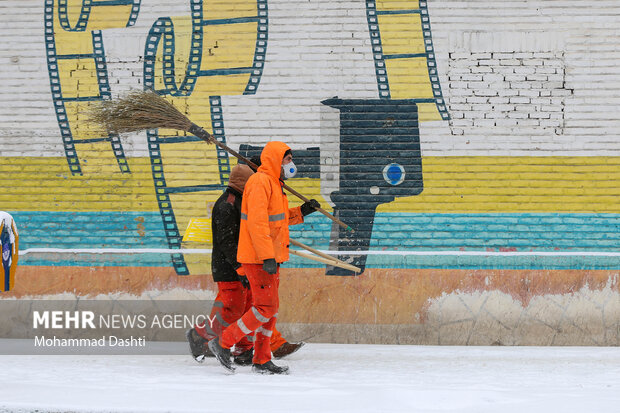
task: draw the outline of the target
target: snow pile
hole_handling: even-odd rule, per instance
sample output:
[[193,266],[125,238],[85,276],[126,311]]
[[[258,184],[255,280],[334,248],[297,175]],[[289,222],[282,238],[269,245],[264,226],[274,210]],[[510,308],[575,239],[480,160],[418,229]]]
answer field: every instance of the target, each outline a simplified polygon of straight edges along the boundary
[[596,290],[590,289],[587,285],[574,293],[562,294],[548,294],[516,299],[511,295],[498,291],[489,291],[468,293],[458,292],[443,295],[431,301],[426,313],[425,328],[435,334],[436,343],[444,345],[595,345],[620,345],[620,294],[617,287],[617,280],[610,280],[604,289]]

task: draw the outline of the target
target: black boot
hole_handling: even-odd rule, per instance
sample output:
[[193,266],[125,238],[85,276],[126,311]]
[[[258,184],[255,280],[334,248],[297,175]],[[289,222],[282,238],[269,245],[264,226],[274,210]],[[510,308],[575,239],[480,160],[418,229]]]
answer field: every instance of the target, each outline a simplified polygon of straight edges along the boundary
[[252,364],[253,354],[253,349],[250,349],[238,355],[234,356],[234,363],[241,366],[248,366]]
[[292,354],[300,349],[305,343],[305,342],[292,343],[286,342],[280,346],[277,350],[273,352],[273,357],[276,359],[280,359]]
[[231,353],[230,349],[223,348],[219,343],[219,338],[216,338],[208,342],[208,346],[211,351],[222,365],[223,367],[232,372],[234,372],[236,368],[232,365],[231,358]]
[[279,366],[275,365],[271,360],[263,364],[253,364],[252,371],[256,373],[265,374],[289,374],[289,366]]
[[206,357],[214,357],[213,352],[212,354],[207,345],[208,341],[204,338],[193,328],[186,331],[186,337],[189,343],[191,353],[194,359],[198,362],[203,362]]

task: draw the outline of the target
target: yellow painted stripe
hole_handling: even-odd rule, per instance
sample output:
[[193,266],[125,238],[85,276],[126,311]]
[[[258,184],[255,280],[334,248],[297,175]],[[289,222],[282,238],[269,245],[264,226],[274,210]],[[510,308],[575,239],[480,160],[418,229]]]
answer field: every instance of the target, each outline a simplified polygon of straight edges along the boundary
[[[434,96],[427,69],[427,60],[425,56],[420,58],[412,58],[390,59],[385,61],[390,88],[391,96],[394,99],[413,99],[417,98],[424,99],[433,98]],[[420,116],[420,121],[425,121],[430,120]],[[436,106],[434,111],[437,112]]]
[[[102,30],[110,28],[116,28],[125,27],[132,9],[132,5],[115,5],[99,6],[95,4],[91,8],[86,29],[86,33],[95,30]],[[82,6],[82,0],[74,0],[68,2],[67,15],[70,25],[74,26],[79,19]]]
[[378,11],[387,10],[402,10],[419,9],[419,0],[376,0],[376,8]]
[[378,212],[476,213],[495,212],[511,212],[620,213],[620,157],[424,157],[423,161],[424,191],[419,196],[405,197],[379,207]]
[[[424,157],[423,161],[424,191],[418,196],[404,197],[379,207],[378,212],[466,213],[513,212],[620,213],[620,157]],[[84,176],[71,176],[64,157],[53,158],[33,157],[8,157],[0,165],[0,175],[7,184],[0,194],[0,204],[3,210],[14,211],[159,211],[154,194],[149,158],[128,158],[132,174],[120,174],[112,156],[84,164]],[[198,193],[175,194],[171,196],[180,229],[186,228],[190,218],[209,216],[207,202],[213,202],[221,192],[217,190]],[[320,195],[320,181],[315,179],[299,178],[290,180],[289,185],[308,197],[317,198],[325,207],[329,206]],[[299,205],[300,201],[289,195],[290,206]],[[210,183],[220,179],[215,171]]]
[[62,157],[53,158],[39,157],[5,157],[0,165],[0,175],[5,183],[5,189],[0,192],[0,204],[3,210],[16,211],[159,211],[154,192],[149,158],[127,158],[132,174],[121,174],[113,157],[108,150],[105,158],[92,159],[82,164],[84,176],[72,176],[68,168],[66,159]]
[[205,43],[203,50],[201,66],[201,70],[224,69],[229,68],[252,67],[256,45],[257,22],[248,22],[248,23],[226,24],[204,27],[204,34]]
[[[250,78],[250,74],[232,74],[230,75],[206,76],[198,78],[196,88],[192,94],[188,99],[188,102],[204,102],[204,98],[208,100],[209,96],[218,95],[241,95],[248,83]],[[191,110],[198,110],[193,103],[188,103],[193,109]]]
[[383,49],[383,53],[388,55],[393,54],[426,53],[422,28],[421,18],[419,14],[405,14],[397,15],[384,15],[378,16],[381,36],[381,41]]
[[[59,23],[57,11],[54,15],[54,31],[55,35],[56,51],[58,55],[71,54],[93,54],[92,35],[90,31],[80,32],[65,31]],[[69,20],[74,24],[75,20]]]
[[257,15],[257,5],[256,0],[204,0],[204,20],[224,19],[255,16]]
[[167,187],[172,187],[193,186],[214,184],[218,185],[221,184],[217,159],[217,147],[203,142],[193,142],[189,143],[183,143],[161,144],[160,149],[161,156],[164,161],[164,170]]
[[[435,103],[418,103],[418,113],[419,121],[425,121],[442,120],[442,118],[438,111]],[[393,99],[395,94],[392,94]]]

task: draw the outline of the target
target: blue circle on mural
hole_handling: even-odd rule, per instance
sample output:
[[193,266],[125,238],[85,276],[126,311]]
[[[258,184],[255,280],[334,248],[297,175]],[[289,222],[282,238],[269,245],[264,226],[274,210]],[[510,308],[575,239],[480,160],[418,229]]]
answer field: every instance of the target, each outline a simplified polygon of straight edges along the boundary
[[392,185],[399,185],[404,181],[405,177],[405,170],[403,166],[397,163],[391,163],[386,166],[383,170],[383,176],[386,182]]

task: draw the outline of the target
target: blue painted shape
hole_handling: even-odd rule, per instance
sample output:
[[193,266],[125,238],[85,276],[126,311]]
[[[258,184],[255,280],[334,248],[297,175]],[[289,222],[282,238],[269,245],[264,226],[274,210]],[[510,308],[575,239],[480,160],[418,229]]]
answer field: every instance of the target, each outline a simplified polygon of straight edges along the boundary
[[[355,232],[347,231],[335,223],[331,235],[338,250],[345,251],[367,251],[374,230],[375,210],[380,204],[392,202],[396,197],[411,196],[421,193],[423,188],[418,115],[418,106],[409,100],[363,99],[340,99],[335,97],[321,102],[325,105],[338,109],[340,113],[339,172],[339,181],[338,190],[330,193],[330,198],[334,205],[334,215],[351,227]],[[399,176],[399,181],[386,183],[386,167],[397,163],[407,169],[407,179]],[[366,261],[365,255],[345,255],[341,259],[363,269]],[[352,273],[338,268],[328,269],[328,275],[352,275]]]
[[384,168],[383,174],[385,181],[392,185],[398,185],[403,182],[406,174],[403,166],[397,163],[391,163]]
[[393,59],[412,58],[421,58],[421,57],[425,58],[427,57],[427,53],[406,53],[404,54],[384,54],[383,57],[385,59]]
[[219,76],[237,74],[243,74],[252,73],[254,69],[251,67],[243,67],[239,68],[216,69],[204,70],[200,70],[197,72],[198,76]]
[[202,20],[202,24],[206,26],[213,25],[234,24],[254,22],[259,22],[259,16],[254,16],[252,17],[240,17],[234,18],[220,19]]
[[377,16],[378,15],[387,15],[406,14],[420,14],[422,10],[418,9],[404,9],[402,10],[386,10],[376,11]]

